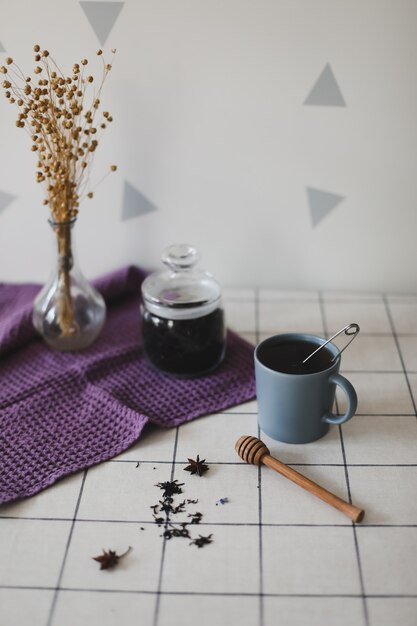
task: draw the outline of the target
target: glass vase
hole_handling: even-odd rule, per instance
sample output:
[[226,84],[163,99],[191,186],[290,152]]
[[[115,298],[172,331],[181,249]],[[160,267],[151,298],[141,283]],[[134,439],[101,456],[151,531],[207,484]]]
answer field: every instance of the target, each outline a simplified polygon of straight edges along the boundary
[[56,258],[52,274],[48,282],[41,290],[34,301],[33,316],[33,324],[45,341],[51,348],[61,351],[77,351],[86,348],[93,343],[98,336],[104,324],[106,315],[106,307],[103,297],[86,279],[78,268],[74,258],[73,231],[75,220],[65,222],[50,222],[54,234]]

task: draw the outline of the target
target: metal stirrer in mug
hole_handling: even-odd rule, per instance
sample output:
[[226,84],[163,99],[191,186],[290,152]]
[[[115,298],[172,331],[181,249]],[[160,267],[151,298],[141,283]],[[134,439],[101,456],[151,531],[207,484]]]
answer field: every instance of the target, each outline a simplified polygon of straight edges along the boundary
[[333,335],[333,336],[315,350],[306,358],[301,362],[304,364],[313,356],[320,350],[324,347],[336,337],[342,333],[348,336],[353,336],[339,353],[337,356],[333,357],[332,362],[344,351],[353,340],[356,336],[359,333],[360,329],[359,325],[355,323],[351,323],[346,326]]

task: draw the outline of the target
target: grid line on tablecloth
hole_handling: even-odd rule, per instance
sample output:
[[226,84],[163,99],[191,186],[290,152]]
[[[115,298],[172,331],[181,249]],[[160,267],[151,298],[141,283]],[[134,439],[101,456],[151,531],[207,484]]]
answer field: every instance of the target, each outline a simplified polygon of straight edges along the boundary
[[[264,626],[264,583],[263,560],[263,527],[262,504],[262,466],[261,463],[258,467],[258,521],[259,526],[258,535],[259,559],[259,626]],[[259,289],[255,289],[254,298],[255,335],[257,345],[259,343],[260,335],[259,297]],[[261,437],[260,428],[258,423],[257,430],[258,439]]]
[[[392,336],[392,332],[387,330],[386,332],[381,331],[377,332],[377,331],[370,332],[364,331],[361,328],[360,333],[362,337],[369,337],[384,338]],[[402,332],[400,331],[395,333],[397,337],[417,337],[417,333],[409,332]],[[239,329],[237,332],[242,335],[254,336],[255,332],[246,328],[244,329]],[[265,335],[269,336],[275,334],[274,331],[265,330],[260,332],[261,336]],[[305,332],[308,332],[308,328],[307,328]]]
[[385,293],[383,296],[383,300],[387,315],[390,325],[392,334],[394,339],[401,363],[407,386],[413,406],[415,414],[417,418],[417,408],[412,391],[409,379],[407,370],[396,331],[394,321],[391,312],[388,300]]
[[[353,535],[356,558],[360,585],[363,611],[365,626],[369,626],[369,616],[366,597],[365,594],[364,581],[359,546],[356,531],[355,524],[352,520],[351,524]],[[342,426],[340,424],[338,427],[345,477],[349,503],[352,504],[351,490],[350,485],[349,473],[346,461],[346,456],[342,430]],[[323,329],[325,339],[330,337],[325,311],[323,296],[321,292],[319,292],[319,302],[322,319]],[[339,413],[338,401],[336,396],[335,400],[336,408],[336,412]]]
[[[145,595],[158,596],[158,591],[131,589],[91,588],[85,587],[68,587],[62,586],[58,591],[63,592],[104,593],[134,595]],[[362,593],[278,593],[265,592],[261,595],[265,598],[269,597],[274,598],[294,598],[298,597],[311,598],[353,598],[362,599]],[[256,592],[247,592],[243,593],[239,592],[179,591],[167,591],[160,592],[159,595],[170,596],[190,596],[239,597],[246,596],[258,598],[260,593]],[[34,586],[24,585],[20,586],[12,585],[3,585],[2,588],[7,589],[49,591],[55,591],[55,586]],[[417,594],[380,594],[370,593],[365,596],[368,598],[388,598],[399,599],[408,598],[412,599],[417,598]]]
[[83,477],[81,482],[76,504],[66,544],[64,553],[55,588],[47,620],[47,626],[51,626],[53,620],[61,582],[73,534],[77,516],[88,472],[86,468],[83,473]]
[[[369,615],[366,596],[365,592],[364,579],[362,567],[361,558],[357,535],[356,526],[353,520],[351,523],[354,539],[355,550],[357,561],[363,607],[365,622],[366,626],[369,626]],[[348,494],[348,500],[352,505],[352,500],[348,467],[346,461],[346,456],[343,436],[342,425],[339,425],[339,432],[345,471],[346,483]]]
[[[295,527],[318,528],[328,527],[333,528],[351,528],[351,522],[347,523],[308,523],[286,522],[263,522],[261,527],[269,527],[273,528],[286,527]],[[78,525],[83,524],[99,523],[106,524],[147,525],[153,526],[155,524],[154,520],[144,519],[134,519],[130,520],[122,519],[78,518],[76,521]],[[213,526],[226,527],[230,526],[259,528],[259,522],[215,522],[211,521],[207,522],[201,521],[198,526]],[[35,521],[72,522],[74,518],[39,517],[9,516],[5,516],[1,519]],[[364,528],[417,528],[417,523],[368,523],[360,527]],[[177,519],[175,523],[180,524],[186,520]],[[9,585],[0,584],[0,589]],[[54,589],[58,589],[55,585]]]
[[[158,579],[153,619],[153,626],[158,626],[161,594],[163,571],[165,559],[167,540],[164,534],[162,542],[161,558]],[[170,481],[174,481],[175,471],[175,463],[177,451],[179,431],[178,425],[176,428],[171,467]],[[166,512],[165,517],[164,529],[166,532],[169,522],[169,512]]]
[[[2,516],[1,519],[21,519],[71,522],[56,585],[0,585],[1,589],[33,589],[53,591],[53,597],[47,623],[48,626],[58,626],[55,622],[55,609],[59,604],[60,594],[73,591],[97,593],[113,593],[147,595],[155,598],[153,626],[163,626],[160,617],[160,604],[162,596],[217,597],[247,597],[259,598],[259,626],[264,626],[264,598],[355,598],[362,600],[365,626],[374,626],[368,615],[367,602],[368,598],[417,598],[417,594],[409,593],[367,593],[362,568],[361,555],[357,532],[357,526],[353,523],[330,524],[298,523],[265,523],[262,514],[262,468],[258,467],[258,522],[201,522],[201,526],[245,526],[249,528],[258,528],[259,578],[259,591],[238,592],[224,591],[168,591],[163,589],[164,568],[166,560],[166,538],[162,540],[160,565],[157,585],[154,590],[81,587],[66,584],[62,585],[68,554],[72,547],[72,539],[76,525],[95,523],[110,523],[154,525],[154,520],[92,519],[78,516],[80,505],[87,476],[85,471],[79,490],[73,517]],[[265,591],[265,573],[263,567],[264,536],[263,528],[352,528],[360,585],[360,593],[290,593]],[[344,369],[342,373],[385,374],[404,374],[414,410],[414,413],[383,413],[384,417],[408,417],[416,414],[416,405],[408,375],[416,372],[407,369],[398,338],[406,336],[415,337],[417,333],[397,333],[387,297],[381,296],[390,324],[390,332],[362,332],[362,336],[393,336],[400,359],[402,370],[364,370]],[[294,302],[301,303],[318,301],[323,329],[323,336],[328,337],[326,315],[326,302],[344,303],[353,301],[339,299],[333,300],[325,294],[317,292],[317,298],[275,300],[262,297],[259,290],[255,290],[250,297],[229,299],[234,302],[252,302],[254,306],[254,328],[245,332],[255,336],[257,342],[262,336],[274,334],[261,328],[260,311],[260,302]],[[349,469],[355,467],[416,467],[417,463],[347,463],[342,427],[338,427],[343,463],[287,463],[294,467],[343,467],[344,471],[349,501],[351,501],[351,490]],[[171,465],[171,480],[173,480],[179,463],[176,459],[178,439],[181,431],[177,427],[171,461],[115,459],[107,463],[139,463],[150,464],[155,463]],[[417,524],[367,524],[362,528],[371,534],[373,528],[417,528]],[[229,466],[240,466],[241,462],[210,461],[210,465]],[[255,415],[256,411],[223,411],[222,414]],[[358,415],[377,419],[380,413],[366,412]],[[368,302],[375,302],[372,298]]]
[[[359,463],[346,463],[346,465],[354,467],[372,467],[376,466],[381,467],[412,467],[417,466],[417,463],[397,463],[379,464],[371,463],[373,464]],[[312,463],[290,462],[286,465],[293,466],[314,466],[323,467],[327,466],[332,467],[344,466],[344,463]],[[224,461],[210,461],[211,465],[236,465],[240,466],[242,462]],[[152,465],[156,463],[161,464],[171,464],[171,462],[163,461],[140,461],[141,464],[144,463]],[[112,460],[107,463],[121,463],[136,464],[138,461],[122,460],[118,461]],[[183,461],[175,461],[173,465],[182,465]],[[410,417],[410,415],[400,415],[399,417]],[[373,417],[377,418],[377,415],[369,417]],[[385,413],[383,417],[387,416]],[[365,415],[361,416],[365,418]]]

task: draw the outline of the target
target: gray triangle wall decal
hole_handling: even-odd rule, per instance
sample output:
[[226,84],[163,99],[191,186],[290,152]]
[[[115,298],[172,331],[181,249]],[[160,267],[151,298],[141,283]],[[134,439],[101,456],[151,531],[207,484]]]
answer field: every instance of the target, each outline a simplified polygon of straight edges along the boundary
[[1,213],[15,200],[16,196],[0,190],[0,213]]
[[104,45],[124,5],[125,2],[81,1],[80,4],[101,45]]
[[306,99],[303,105],[312,106],[326,106],[345,107],[346,104],[329,63],[326,65],[320,75]]
[[309,187],[306,188],[313,227],[317,226],[331,211],[343,201],[344,196],[321,190]]
[[127,181],[125,181],[123,194],[122,215],[121,220],[124,221],[147,214],[158,209],[157,207],[137,189]]

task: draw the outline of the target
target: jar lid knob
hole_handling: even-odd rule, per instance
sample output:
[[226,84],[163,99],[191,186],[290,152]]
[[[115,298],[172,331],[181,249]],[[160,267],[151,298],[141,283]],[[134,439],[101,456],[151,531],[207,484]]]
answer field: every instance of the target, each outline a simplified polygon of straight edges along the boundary
[[162,262],[175,271],[179,271],[188,269],[194,266],[198,262],[200,257],[196,249],[192,246],[188,244],[174,244],[165,249],[162,255]]

